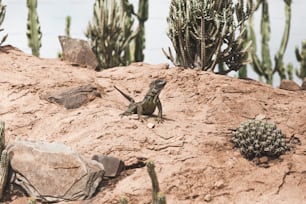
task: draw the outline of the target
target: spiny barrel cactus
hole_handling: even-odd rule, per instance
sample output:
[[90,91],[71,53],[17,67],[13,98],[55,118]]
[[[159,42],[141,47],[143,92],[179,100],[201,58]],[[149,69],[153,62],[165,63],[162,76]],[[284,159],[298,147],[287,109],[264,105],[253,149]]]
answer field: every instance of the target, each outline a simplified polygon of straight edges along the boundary
[[250,120],[240,124],[238,128],[232,132],[232,140],[236,147],[240,149],[241,154],[245,156],[248,159],[253,159],[254,157],[258,157],[267,156],[272,158],[277,157],[282,154],[289,149],[289,148],[286,142],[285,134],[279,129],[276,126],[273,122],[265,120]]

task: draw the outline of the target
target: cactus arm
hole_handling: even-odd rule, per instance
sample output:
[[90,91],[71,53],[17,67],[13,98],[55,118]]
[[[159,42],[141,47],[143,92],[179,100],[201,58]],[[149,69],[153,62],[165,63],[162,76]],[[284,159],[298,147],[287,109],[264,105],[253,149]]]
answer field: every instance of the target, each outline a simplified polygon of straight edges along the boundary
[[39,50],[41,46],[41,42],[42,34],[40,30],[39,17],[38,19],[37,10],[37,0],[27,0],[28,13],[27,26],[27,30],[28,44],[29,46],[32,50],[32,54],[38,57],[39,55]]
[[279,75],[281,79],[285,79],[286,77],[286,73],[283,60],[283,57],[286,50],[289,38],[291,21],[291,0],[285,0],[285,26],[280,47],[276,55],[275,56],[275,65],[274,72],[278,72]]
[[71,16],[66,16],[66,20],[65,35],[68,37],[70,37],[70,33],[71,21]]
[[4,133],[5,127],[5,123],[2,121],[0,121],[0,154],[5,148],[5,131]]
[[159,185],[157,177],[155,170],[155,165],[153,161],[148,161],[147,164],[147,170],[151,180],[152,184],[152,203],[154,204],[158,204],[158,199]]
[[304,40],[302,41],[302,45],[301,52],[297,46],[295,49],[295,53],[297,61],[301,64],[300,65],[299,70],[296,70],[296,74],[300,79],[304,79],[305,76],[306,78],[306,40]]
[[2,199],[4,191],[6,186],[8,174],[9,164],[9,156],[7,152],[7,150],[3,150],[1,154],[0,169],[0,199]]
[[149,15],[149,0],[139,0],[138,11],[137,17],[139,22],[139,31],[136,36],[135,39],[135,43],[134,60],[137,62],[143,61],[144,60],[144,56],[143,51],[145,47],[145,27],[144,25],[146,20],[147,22]]
[[6,149],[5,148],[5,131],[4,133],[5,127],[5,123],[2,121],[0,121],[0,149],[1,153],[0,164],[0,199],[2,199],[4,190],[5,190],[6,183],[8,175],[9,161],[9,157]]
[[270,38],[270,28],[269,11],[268,4],[267,0],[263,0],[262,3],[262,14],[261,25],[262,45],[261,53],[262,55],[262,65],[263,69],[266,74],[267,78],[267,82],[270,84],[272,84],[272,66],[270,52],[269,44]]

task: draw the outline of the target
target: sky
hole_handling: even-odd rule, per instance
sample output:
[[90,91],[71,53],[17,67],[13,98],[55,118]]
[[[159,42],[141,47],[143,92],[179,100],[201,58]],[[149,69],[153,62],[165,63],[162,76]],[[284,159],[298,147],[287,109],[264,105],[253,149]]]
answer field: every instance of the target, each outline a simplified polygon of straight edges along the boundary
[[[55,58],[61,49],[58,39],[58,35],[64,35],[65,25],[65,17],[69,15],[72,19],[71,26],[71,36],[77,38],[86,39],[84,33],[89,22],[92,18],[92,13],[94,0],[63,0],[59,1],[51,0],[38,0],[38,13],[41,26],[41,30],[43,34],[42,40],[41,57],[48,58]],[[146,39],[145,62],[156,64],[161,63],[169,63],[161,51],[162,48],[167,48],[172,45],[166,34],[167,27],[167,23],[166,19],[169,11],[170,0],[151,0],[149,3],[149,19],[146,23]],[[4,0],[2,1],[7,7],[6,17],[2,27],[6,30],[0,34],[8,33],[9,36],[5,44],[11,44],[28,53],[32,51],[28,48],[26,34],[27,13],[26,0]],[[285,63],[293,62],[296,67],[299,65],[295,58],[294,51],[295,46],[300,45],[302,40],[306,38],[306,13],[306,0],[293,0],[292,7],[292,20],[290,37],[288,47],[285,56]],[[279,48],[284,25],[284,5],[283,1],[277,0],[269,1],[271,25],[271,38],[270,45],[272,58]],[[259,15],[255,15],[255,19],[257,30],[257,34],[259,34]],[[137,7],[137,0],[129,0]]]

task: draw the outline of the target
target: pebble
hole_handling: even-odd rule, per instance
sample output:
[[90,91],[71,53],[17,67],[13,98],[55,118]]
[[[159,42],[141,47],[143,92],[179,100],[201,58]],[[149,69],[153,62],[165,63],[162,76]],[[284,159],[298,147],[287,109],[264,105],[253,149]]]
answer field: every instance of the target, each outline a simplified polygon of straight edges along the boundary
[[209,202],[213,199],[212,198],[211,194],[207,194],[206,196],[205,194],[204,201]]
[[153,123],[148,123],[147,126],[150,130],[151,129],[155,127],[155,124]]

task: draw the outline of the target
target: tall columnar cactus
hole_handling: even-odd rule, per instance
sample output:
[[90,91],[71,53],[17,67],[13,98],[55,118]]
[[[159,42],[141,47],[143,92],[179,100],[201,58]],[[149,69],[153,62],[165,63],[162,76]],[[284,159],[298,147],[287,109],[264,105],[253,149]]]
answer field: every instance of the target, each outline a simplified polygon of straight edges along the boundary
[[128,49],[129,51],[130,42],[136,37],[137,33],[133,31],[133,20],[128,12],[123,5],[125,0],[122,0],[120,4],[113,0],[96,0],[94,4],[94,16],[92,22],[89,23],[87,30],[85,34],[90,40],[91,45],[99,63],[100,69],[108,68],[120,65],[127,65],[130,61],[130,55],[126,53]]
[[6,186],[8,174],[9,162],[9,157],[6,149],[5,148],[5,132],[4,134],[5,127],[5,123],[2,121],[0,121],[0,151],[1,155],[0,164],[0,199],[2,199],[4,191]]
[[306,40],[303,40],[302,43],[301,52],[297,46],[295,50],[296,57],[298,61],[299,63],[300,61],[300,66],[299,70],[300,71],[296,70],[296,74],[300,79],[304,79],[306,76]]
[[155,165],[153,161],[148,161],[146,167],[147,165],[147,170],[151,180],[152,184],[152,204],[164,204],[166,203],[166,199],[164,194],[160,192],[159,184],[158,181],[157,176],[155,170]]
[[[166,204],[166,199],[165,195],[161,192],[160,191],[159,185],[157,177],[155,170],[155,166],[154,161],[148,161],[146,165],[147,167],[147,171],[150,177],[152,185],[152,204]],[[128,203],[128,199],[125,197],[121,197],[120,199],[120,203],[122,204],[126,204]]]
[[68,37],[70,37],[70,33],[71,21],[71,16],[66,16],[66,20],[65,18],[66,22],[65,20],[66,24],[65,31],[65,35]]
[[148,19],[149,15],[149,0],[139,0],[138,9],[137,18],[139,22],[139,31],[135,39],[135,40],[134,61],[139,62],[143,61],[144,59],[144,55],[143,51],[145,47],[145,23]]
[[172,42],[176,53],[176,61],[174,62],[172,54],[164,52],[171,61],[175,64],[186,67],[197,68],[214,71],[217,64],[222,63],[226,65],[222,73],[224,74],[233,70],[236,71],[240,69],[240,67],[248,62],[247,58],[248,46],[243,46],[245,28],[244,23],[252,13],[253,2],[249,0],[246,6],[243,0],[239,0],[235,5],[232,0],[218,0],[214,1],[206,0],[196,0],[192,1],[180,0],[171,0],[169,17],[167,19],[169,27],[168,30],[168,36]]
[[27,32],[28,44],[32,51],[32,54],[36,56],[39,56],[39,51],[41,46],[41,42],[42,34],[40,28],[39,19],[37,13],[37,0],[27,0],[28,13],[27,26]]
[[292,71],[288,65],[287,70],[284,65],[283,59],[287,46],[289,38],[290,31],[291,13],[291,0],[284,0],[285,4],[285,26],[280,47],[277,53],[275,54],[274,59],[275,63],[273,69],[272,63],[269,44],[271,32],[270,28],[269,9],[268,0],[260,0],[262,1],[257,1],[256,10],[261,6],[262,11],[261,20],[261,59],[257,56],[256,45],[256,38],[253,26],[252,18],[249,19],[248,34],[247,39],[252,41],[252,47],[251,51],[252,61],[252,66],[254,70],[259,76],[264,78],[267,83],[272,84],[273,80],[273,75],[277,72],[282,80],[288,77],[292,79]]
[[[0,0],[0,26],[1,26],[4,20],[6,12],[6,7],[3,3],[2,5],[2,0]],[[0,46],[3,44],[6,39],[8,35],[7,33],[4,37],[3,36],[0,42]],[[0,28],[0,32],[4,30]]]

